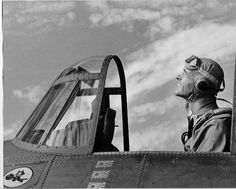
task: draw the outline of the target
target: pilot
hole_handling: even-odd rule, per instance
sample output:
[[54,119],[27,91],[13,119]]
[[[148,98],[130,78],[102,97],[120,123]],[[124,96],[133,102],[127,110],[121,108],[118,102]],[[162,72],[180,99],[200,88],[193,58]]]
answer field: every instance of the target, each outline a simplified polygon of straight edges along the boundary
[[[176,77],[179,82],[177,87],[175,91],[175,95],[184,98],[186,101],[186,106],[188,122],[188,131],[183,133],[181,137],[184,147],[185,151],[196,152],[230,152],[230,135],[232,108],[219,108],[216,102],[217,98],[216,97],[218,92],[223,91],[225,87],[224,77],[224,73],[220,65],[211,59],[207,58],[199,58],[193,55],[184,62],[186,62],[182,73]],[[223,99],[219,100],[227,101]]]

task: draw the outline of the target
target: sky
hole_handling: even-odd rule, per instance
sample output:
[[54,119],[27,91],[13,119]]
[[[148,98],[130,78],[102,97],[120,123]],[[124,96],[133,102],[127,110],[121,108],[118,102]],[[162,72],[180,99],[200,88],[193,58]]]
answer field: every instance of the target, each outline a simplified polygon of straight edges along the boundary
[[[3,96],[4,140],[13,138],[42,98],[50,85],[60,72],[77,61],[90,56],[114,54],[119,56],[123,63],[125,71],[127,86],[130,146],[132,150],[157,150],[182,151],[183,149],[180,138],[181,133],[187,129],[187,120],[185,114],[185,100],[174,96],[174,91],[177,86],[176,75],[182,71],[184,64],[184,60],[192,55],[211,58],[221,65],[225,73],[226,89],[219,96],[232,102],[233,94],[233,83],[234,65],[236,54],[236,1],[232,0],[154,0],[123,0],[117,1],[93,0],[85,1],[3,1]],[[220,106],[228,106],[222,102]],[[117,135],[114,141],[121,136]]]

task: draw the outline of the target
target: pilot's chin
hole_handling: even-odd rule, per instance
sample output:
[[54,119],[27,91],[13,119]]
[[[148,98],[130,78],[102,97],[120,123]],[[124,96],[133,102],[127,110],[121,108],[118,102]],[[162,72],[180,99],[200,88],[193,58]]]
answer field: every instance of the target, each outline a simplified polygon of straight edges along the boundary
[[182,96],[176,93],[175,92],[175,96],[179,97],[183,97]]
[[185,98],[185,95],[181,94],[180,91],[179,93],[177,89],[174,93],[176,97],[177,96],[183,98]]
[[181,96],[181,94],[179,92],[178,88],[177,88],[174,93],[175,95],[176,96],[182,97]]

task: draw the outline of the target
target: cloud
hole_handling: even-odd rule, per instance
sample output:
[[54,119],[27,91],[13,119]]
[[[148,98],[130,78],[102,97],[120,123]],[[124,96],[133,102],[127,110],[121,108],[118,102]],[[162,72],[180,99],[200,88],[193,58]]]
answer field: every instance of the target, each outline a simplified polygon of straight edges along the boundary
[[[198,24],[204,21],[210,20],[214,20],[223,23],[226,16],[228,12],[235,12],[236,3],[232,1],[223,2],[219,0],[211,1],[189,1],[185,0],[177,1],[170,0],[164,1],[145,0],[133,1],[106,1],[105,0],[96,2],[92,1],[85,1],[91,12],[91,14],[89,18],[92,24],[97,27],[106,26],[117,24],[122,25],[121,29],[122,28],[128,32],[133,32],[136,24],[142,24],[142,26],[147,28],[144,36],[153,39],[153,37],[158,37],[158,35],[169,34],[188,27],[192,25]],[[235,20],[236,13],[232,14],[226,18],[228,19]]]
[[[143,127],[142,129],[133,131],[129,133],[130,139],[130,147],[131,151],[139,151],[143,150],[150,151],[148,150],[161,151],[183,151],[183,147],[181,142],[180,137],[183,131],[186,130],[187,126],[187,122],[183,120],[173,122],[169,121],[159,124],[157,122],[157,125],[153,127]],[[115,136],[112,143],[121,150],[123,150],[122,145],[122,137],[120,136]]]
[[25,5],[24,9],[23,9],[19,12],[23,14],[42,13],[47,13],[51,12],[56,13],[63,13],[69,11],[74,8],[75,4],[74,2],[68,1],[61,1],[57,2],[29,2],[25,3]]
[[147,29],[145,33],[145,36],[151,39],[155,39],[154,38],[157,33],[170,33],[173,29],[174,24],[172,23],[174,23],[174,19],[173,18],[169,16],[164,16],[166,17],[163,17],[157,21],[147,27]]
[[150,116],[160,116],[165,114],[165,113],[176,105],[178,101],[177,101],[175,96],[171,96],[167,97],[163,100],[161,100],[154,102],[145,103],[140,105],[134,106],[129,110],[130,119],[130,123],[135,122],[133,121],[140,123],[145,122],[149,117]]
[[22,125],[22,121],[20,120],[18,121],[17,121],[13,123],[9,126],[5,126],[4,129],[4,140],[6,140],[13,139],[16,135],[17,133],[20,129]]
[[34,104],[37,104],[42,97],[44,92],[43,88],[41,86],[37,85],[35,86],[29,86],[27,87],[23,90],[15,89],[13,92],[14,95],[19,98],[24,99],[25,99],[30,102]]
[[97,9],[104,10],[105,10],[109,8],[116,7],[114,6],[121,8],[138,8],[142,7],[143,8],[147,8],[154,9],[161,8],[164,6],[179,6],[187,3],[192,4],[192,3],[187,0],[178,0],[180,1],[172,0],[141,0],[135,1],[137,0],[122,1],[116,0],[112,1],[106,0],[98,0],[100,1],[93,0],[89,0],[91,1],[86,1],[86,3],[92,11],[99,10]]
[[76,15],[74,11],[76,6],[76,2],[68,1],[69,2],[63,1],[54,1],[46,2],[48,1],[36,2],[31,1],[19,2],[17,1],[9,2],[8,1],[3,3],[3,24],[4,32],[10,32],[14,33],[16,27],[23,27],[28,31],[33,31],[37,33],[40,33],[49,31],[53,28],[69,25],[75,19]]
[[128,32],[133,32],[134,30],[134,26],[135,22],[155,20],[159,19],[161,16],[160,12],[156,10],[151,10],[140,8],[113,8],[109,7],[106,3],[97,5],[98,4],[93,4],[89,3],[90,8],[95,9],[93,8],[98,8],[98,12],[93,12],[89,17],[90,21],[92,22],[93,26],[107,26],[115,24],[122,24],[122,29]]
[[108,8],[109,8],[109,6],[107,0],[98,0],[100,1],[94,0],[90,0],[85,2],[88,6],[91,11],[98,10],[98,9],[100,10],[104,10]]
[[[160,18],[160,13],[157,11],[151,11],[143,9],[135,9],[129,8],[131,9],[126,9],[125,11],[121,9],[116,9],[108,10],[103,13],[103,15],[99,14],[91,15],[90,19],[92,20],[94,24],[98,24],[101,20],[104,26],[106,26],[117,23],[128,22],[138,20],[152,20]],[[94,17],[98,17],[100,19],[94,19]]]
[[130,62],[126,68],[126,74],[128,93],[128,99],[130,103],[140,95],[145,94],[165,84],[169,81],[175,78],[178,73],[182,70],[185,59],[193,54],[200,57],[209,57],[217,61],[221,64],[226,63],[224,58],[234,56],[236,52],[236,45],[234,42],[236,39],[236,23],[232,24],[221,24],[206,22],[184,30],[177,33],[169,37],[158,40],[139,50],[131,54],[126,58],[126,62]]

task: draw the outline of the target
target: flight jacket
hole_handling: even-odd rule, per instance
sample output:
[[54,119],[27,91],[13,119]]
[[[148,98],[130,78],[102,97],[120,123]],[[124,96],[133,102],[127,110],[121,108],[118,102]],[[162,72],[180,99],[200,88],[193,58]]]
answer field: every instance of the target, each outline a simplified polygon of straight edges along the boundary
[[210,110],[201,115],[197,115],[195,123],[193,125],[192,129],[191,138],[186,142],[184,146],[186,151],[201,152],[229,152],[230,150],[230,141],[231,125],[232,109],[230,108],[219,108],[214,110]]

